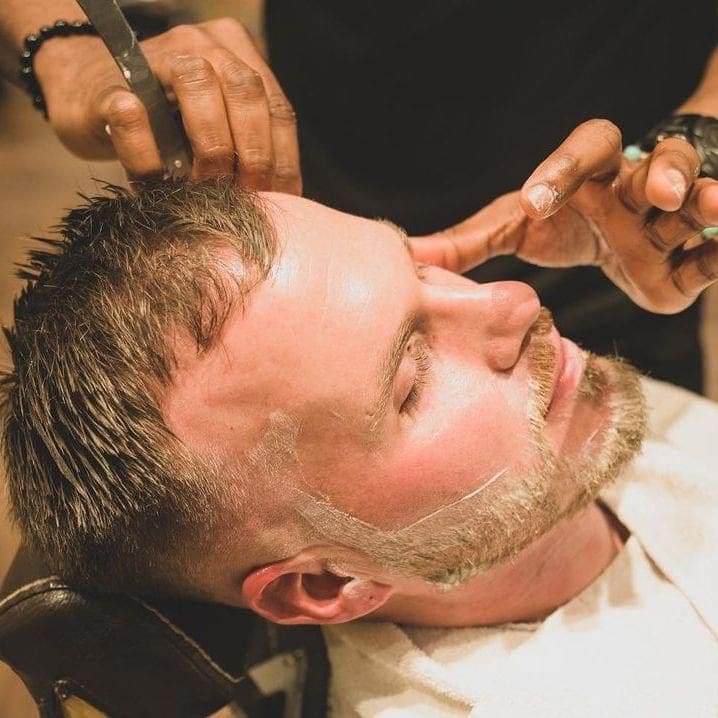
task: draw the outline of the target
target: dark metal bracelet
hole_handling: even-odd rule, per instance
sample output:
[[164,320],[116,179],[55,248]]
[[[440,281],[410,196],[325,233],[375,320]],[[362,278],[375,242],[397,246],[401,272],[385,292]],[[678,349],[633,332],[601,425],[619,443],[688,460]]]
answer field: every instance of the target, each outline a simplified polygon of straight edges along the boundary
[[34,107],[43,113],[47,120],[47,109],[42,91],[35,74],[33,64],[35,55],[45,41],[57,37],[65,37],[73,35],[98,35],[97,31],[89,21],[68,21],[60,19],[50,26],[43,26],[36,33],[32,33],[26,36],[23,45],[23,52],[19,55],[20,68],[19,77],[27,93],[31,96]]
[[691,144],[697,151],[701,164],[700,175],[718,179],[718,119],[714,117],[695,114],[676,114],[665,119],[657,125],[643,138],[637,144],[643,152],[651,152],[659,142],[670,137],[677,137]]

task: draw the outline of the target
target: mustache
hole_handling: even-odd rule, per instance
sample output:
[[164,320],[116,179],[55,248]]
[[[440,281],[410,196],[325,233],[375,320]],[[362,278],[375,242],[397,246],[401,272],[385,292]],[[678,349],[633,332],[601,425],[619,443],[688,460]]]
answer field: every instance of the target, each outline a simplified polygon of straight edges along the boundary
[[527,333],[526,342],[526,348],[530,377],[530,394],[531,398],[530,417],[532,426],[535,431],[539,431],[543,428],[545,416],[548,410],[552,397],[557,357],[555,345],[546,337],[554,326],[553,316],[548,308],[542,307],[537,318]]
[[530,328],[528,333],[530,337],[533,335],[541,336],[547,334],[554,326],[553,316],[550,310],[546,307],[542,306],[538,316],[534,323]]

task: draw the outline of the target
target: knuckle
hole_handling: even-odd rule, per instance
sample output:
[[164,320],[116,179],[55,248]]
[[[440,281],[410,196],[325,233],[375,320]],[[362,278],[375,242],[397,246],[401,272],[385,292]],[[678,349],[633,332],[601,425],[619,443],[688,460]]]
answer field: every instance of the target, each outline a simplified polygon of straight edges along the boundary
[[205,27],[209,29],[215,29],[230,32],[239,32],[243,34],[248,34],[243,24],[234,18],[226,16],[224,17],[211,19],[202,24]]
[[584,123],[593,131],[601,136],[610,146],[620,147],[622,143],[622,134],[619,128],[610,120],[603,118],[594,118]]
[[241,85],[252,85],[257,84],[257,77],[261,85],[261,79],[255,71],[231,51],[224,48],[216,47],[207,53],[218,74],[230,83]]
[[269,111],[272,118],[282,123],[292,124],[296,124],[296,114],[290,102],[281,94],[273,94],[268,100]]
[[236,59],[232,58],[232,61],[227,63],[223,70],[223,76],[228,90],[236,96],[241,98],[256,99],[264,95],[264,86],[260,75],[247,65],[241,62]]
[[172,71],[175,78],[180,81],[187,84],[206,81],[214,72],[211,64],[206,58],[199,56],[180,55],[173,58],[172,63]]
[[136,96],[128,92],[118,92],[108,97],[106,108],[106,117],[111,126],[115,129],[132,129],[141,124],[143,116],[143,110],[142,105]]
[[180,24],[167,31],[166,35],[182,47],[193,46],[202,36],[202,32],[197,26],[188,24]]
[[213,164],[220,163],[231,158],[235,149],[227,143],[218,142],[216,143],[211,143],[201,146],[195,148],[194,153],[197,160]]
[[204,56],[209,59],[212,64],[217,70],[221,70],[237,61],[235,54],[223,47],[215,46],[203,53]]
[[250,150],[243,153],[240,164],[242,169],[249,174],[264,177],[272,174],[274,167],[271,156],[265,152],[260,150]]
[[686,180],[690,184],[695,179],[695,169],[700,167],[700,159],[694,147],[680,139],[680,144],[660,147],[663,143],[658,144],[658,149],[662,158],[667,161],[670,166],[675,168],[682,172]]
[[660,157],[668,161],[671,165],[679,167],[684,172],[692,176],[692,167],[693,163],[698,161],[698,156],[694,148],[687,143],[681,141],[681,145],[666,145],[663,143],[659,143],[657,150]]

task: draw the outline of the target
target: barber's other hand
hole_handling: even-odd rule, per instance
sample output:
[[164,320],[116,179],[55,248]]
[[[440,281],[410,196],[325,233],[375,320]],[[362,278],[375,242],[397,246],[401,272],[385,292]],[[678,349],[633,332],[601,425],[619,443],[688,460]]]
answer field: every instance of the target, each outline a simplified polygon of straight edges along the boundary
[[[301,181],[295,117],[292,107],[244,27],[233,19],[217,19],[195,25],[179,26],[140,44],[169,98],[177,104],[194,154],[192,177],[198,179],[221,175],[234,175],[237,183],[250,189],[268,189],[301,194]],[[70,37],[46,43],[36,57],[36,72],[44,93],[52,127],[69,150],[85,159],[118,158],[132,178],[156,175],[162,167],[144,106],[128,89],[116,65],[98,37]]]
[[579,126],[533,173],[520,192],[504,195],[467,220],[441,233],[412,240],[418,260],[463,272],[496,255],[513,254],[531,263],[554,267],[596,265],[639,306],[658,313],[675,313],[691,305],[704,289],[718,279],[718,242],[701,238],[702,228],[718,224],[718,182],[710,179],[696,179],[700,162],[694,148],[680,138],[661,141],[650,156],[636,164],[622,157],[620,131],[607,120],[591,120]]

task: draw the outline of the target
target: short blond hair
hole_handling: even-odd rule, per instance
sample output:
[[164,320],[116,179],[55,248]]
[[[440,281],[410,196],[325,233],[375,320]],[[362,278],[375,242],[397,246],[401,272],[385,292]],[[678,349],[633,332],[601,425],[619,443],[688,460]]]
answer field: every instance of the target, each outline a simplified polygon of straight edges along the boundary
[[[194,183],[185,181],[148,184],[133,192],[111,185],[67,214],[57,228],[59,239],[44,240],[51,248],[33,250],[19,274],[28,282],[15,304],[15,328],[5,330],[14,366],[3,378],[5,456],[12,513],[26,540],[64,577],[95,589],[160,592],[172,581],[185,547],[202,541],[217,509],[219,485],[216,469],[191,454],[172,433],[161,416],[159,396],[169,386],[175,361],[171,336],[189,336],[200,354],[213,346],[228,314],[269,273],[277,253],[277,241],[259,199],[221,180]],[[240,259],[240,275],[228,272],[219,255],[227,248]]]

